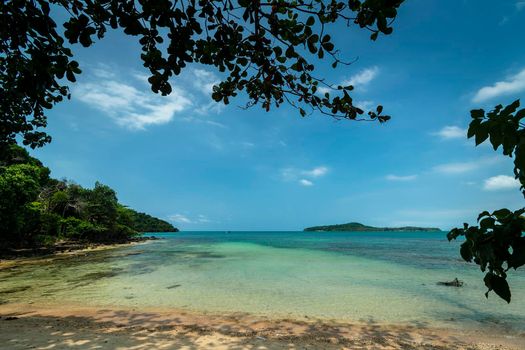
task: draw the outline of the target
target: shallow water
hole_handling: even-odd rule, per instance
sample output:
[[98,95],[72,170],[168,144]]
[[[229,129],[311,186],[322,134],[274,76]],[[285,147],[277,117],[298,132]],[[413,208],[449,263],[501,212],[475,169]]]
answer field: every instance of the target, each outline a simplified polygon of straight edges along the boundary
[[[509,276],[513,297],[510,306],[491,293],[486,300],[483,275],[476,266],[467,264],[458,257],[459,242],[447,243],[444,232],[428,233],[379,232],[375,233],[232,232],[184,232],[171,235],[157,234],[164,239],[140,245],[90,253],[85,255],[0,270],[0,302],[33,302],[39,304],[60,304],[67,303],[108,307],[177,308],[206,312],[245,312],[278,317],[307,317],[311,318],[420,324],[461,328],[501,326],[519,331],[525,331],[525,275],[523,271],[511,272]],[[463,288],[437,286],[435,282],[451,280],[456,277],[466,282]]]

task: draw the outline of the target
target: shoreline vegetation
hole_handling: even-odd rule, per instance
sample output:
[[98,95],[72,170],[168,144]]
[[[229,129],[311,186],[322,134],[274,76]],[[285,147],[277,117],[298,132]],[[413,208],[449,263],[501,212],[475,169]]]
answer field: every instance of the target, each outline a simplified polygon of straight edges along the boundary
[[33,157],[23,148],[15,144],[0,146],[0,231],[0,256],[52,254],[54,252],[83,249],[90,246],[139,242],[147,239],[141,236],[144,232],[178,232],[177,228],[165,221],[144,213],[136,211],[120,203],[114,190],[107,186],[97,182],[93,189],[85,188],[71,181],[50,178],[50,170],[37,159]]
[[430,327],[424,324],[384,324],[371,320],[354,323],[303,318],[276,319],[269,317],[240,313],[216,315],[180,310],[101,308],[70,305],[56,306],[12,303],[0,305],[0,344],[9,344],[9,349],[44,348],[54,343],[57,347],[74,347],[78,349],[102,348],[107,349],[123,348],[144,349],[158,348],[217,349],[315,349],[412,349],[443,350],[447,349],[476,350],[498,349],[502,350],[521,349],[525,340],[523,335],[513,336],[497,326],[489,330],[463,330]]
[[328,225],[308,227],[302,231],[309,232],[328,232],[332,231],[347,232],[386,232],[390,231],[405,232],[439,232],[443,231],[439,228],[417,227],[413,226],[395,227],[378,227],[368,226],[360,223],[354,222],[344,224]]

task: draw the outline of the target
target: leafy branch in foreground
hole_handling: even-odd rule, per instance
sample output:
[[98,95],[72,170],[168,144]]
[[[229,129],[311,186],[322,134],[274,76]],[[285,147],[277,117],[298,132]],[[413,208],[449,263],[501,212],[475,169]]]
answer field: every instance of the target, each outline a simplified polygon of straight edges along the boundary
[[[17,136],[23,136],[24,144],[39,147],[50,141],[50,136],[39,130],[48,123],[44,112],[71,95],[64,79],[74,83],[81,71],[66,43],[90,47],[95,40],[103,38],[109,29],[122,29],[126,35],[137,37],[142,49],[141,58],[150,75],[148,80],[154,92],[166,95],[171,92],[170,77],[179,74],[188,64],[195,63],[212,66],[225,74],[224,80],[213,89],[213,99],[226,104],[242,90],[249,98],[247,106],[259,105],[267,111],[273,106],[288,103],[297,108],[302,116],[307,115],[307,109],[342,119],[387,121],[390,117],[382,114],[382,106],[362,117],[364,111],[354,105],[349,93],[353,86],[332,86],[314,75],[313,59],[329,58],[334,68],[339,64],[350,64],[342,61],[328,31],[330,25],[336,23],[354,24],[371,32],[371,39],[376,40],[380,32],[387,35],[393,32],[391,25],[403,0],[355,0],[345,1],[297,0],[291,1],[209,0],[7,0],[0,3],[0,143],[12,143]],[[63,35],[51,14],[55,11],[66,14]],[[333,97],[330,93],[320,94],[318,88],[323,85],[337,92]]]
[[[470,226],[465,223],[463,228],[455,228],[449,232],[447,236],[449,241],[461,236],[465,237],[465,242],[461,244],[460,253],[464,261],[477,263],[483,272],[487,271],[484,281],[488,289],[486,297],[491,290],[510,304],[511,298],[511,293],[509,285],[506,279],[508,270],[515,269],[525,265],[525,238],[522,234],[525,230],[525,208],[514,211],[505,208],[492,212],[484,211],[478,215],[479,226]],[[514,170],[515,178],[522,184],[520,189],[525,197],[525,132],[522,120],[525,116],[525,109],[517,110],[521,102],[517,100],[505,107],[501,105],[496,106],[494,110],[487,113],[481,109],[471,111],[472,120],[469,126],[468,133],[469,138],[474,137],[477,146],[489,139],[495,151],[501,147],[504,155],[514,158]]]

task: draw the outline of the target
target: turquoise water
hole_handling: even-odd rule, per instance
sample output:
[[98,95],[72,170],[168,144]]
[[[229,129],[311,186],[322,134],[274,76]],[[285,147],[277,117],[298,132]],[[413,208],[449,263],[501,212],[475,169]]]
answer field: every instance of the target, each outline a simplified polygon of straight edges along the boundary
[[[483,276],[476,265],[464,263],[458,256],[459,242],[447,242],[444,232],[430,233],[377,232],[372,233],[233,232],[184,232],[175,234],[156,234],[163,239],[135,246],[91,253],[50,262],[26,265],[0,270],[0,302],[30,302],[48,304],[78,304],[104,307],[173,308],[215,313],[244,312],[275,317],[290,317],[423,324],[464,328],[500,326],[525,331],[525,274],[521,271],[511,272],[509,276],[514,299],[510,305],[491,294],[486,300]],[[463,288],[437,286],[436,282],[451,280],[457,277],[466,282]]]

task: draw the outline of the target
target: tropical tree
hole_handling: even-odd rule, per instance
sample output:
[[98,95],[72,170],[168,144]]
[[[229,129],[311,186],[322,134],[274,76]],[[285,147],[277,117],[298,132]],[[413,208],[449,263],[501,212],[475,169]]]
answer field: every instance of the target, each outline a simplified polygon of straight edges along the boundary
[[[349,94],[353,86],[332,86],[316,75],[312,58],[329,59],[334,67],[345,63],[327,31],[335,23],[354,24],[369,31],[373,41],[381,34],[392,34],[391,25],[403,0],[351,0],[347,1],[297,0],[255,0],[66,0],[4,0],[0,4],[0,143],[12,143],[17,136],[22,136],[24,144],[35,148],[52,140],[42,129],[47,125],[46,111],[70,95],[66,80],[73,83],[81,71],[68,44],[79,44],[86,48],[103,38],[108,30],[122,29],[126,35],[136,37],[141,46],[140,58],[150,75],[148,80],[154,92],[166,95],[172,91],[170,80],[190,64],[195,63],[211,66],[225,74],[224,80],[213,89],[213,99],[226,104],[241,91],[247,94],[249,106],[259,105],[266,110],[286,102],[297,108],[302,116],[314,110],[336,118],[387,121],[390,117],[382,114],[381,105],[365,116],[363,110],[355,106]],[[320,84],[335,89],[337,93],[318,94]],[[61,30],[54,19],[56,12],[65,17]]]
[[33,247],[53,243],[58,240],[80,240],[90,242],[106,242],[125,241],[141,232],[178,231],[173,226],[164,221],[125,207],[118,202],[116,192],[109,187],[98,182],[93,189],[88,189],[69,181],[53,179],[49,177],[49,169],[43,166],[39,160],[30,156],[24,148],[16,145],[0,148],[0,207],[0,249],[16,247]]
[[[507,279],[507,272],[511,269],[516,269],[525,265],[525,238],[523,234],[525,227],[525,207],[514,211],[504,208],[492,212],[484,211],[478,215],[478,225],[469,226],[466,222],[462,228],[455,228],[447,234],[449,241],[461,236],[465,236],[465,241],[461,244],[460,253],[463,259],[468,262],[474,262],[480,266],[481,271],[486,272],[484,282],[488,289],[486,297],[492,290],[500,297],[510,303],[511,299],[511,293]],[[521,185],[520,189],[525,197],[525,123],[521,120],[525,119],[525,109],[518,110],[521,101],[517,100],[505,107],[498,105],[491,111],[487,113],[483,109],[471,110],[472,119],[468,131],[468,138],[474,137],[477,146],[488,139],[496,152],[500,148],[503,154],[514,159],[514,175]]]
[[7,244],[14,242],[20,243],[22,245],[29,242],[38,209],[32,203],[37,199],[42,182],[42,169],[36,166],[28,164],[15,164],[5,167],[0,167],[0,243]]

